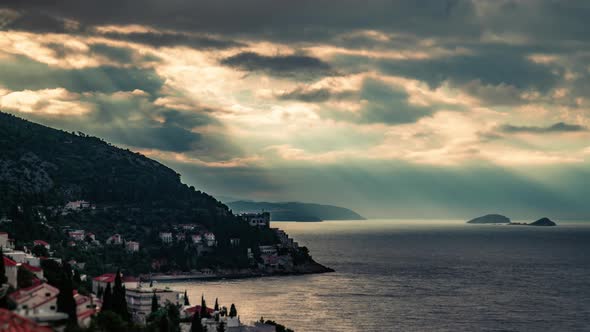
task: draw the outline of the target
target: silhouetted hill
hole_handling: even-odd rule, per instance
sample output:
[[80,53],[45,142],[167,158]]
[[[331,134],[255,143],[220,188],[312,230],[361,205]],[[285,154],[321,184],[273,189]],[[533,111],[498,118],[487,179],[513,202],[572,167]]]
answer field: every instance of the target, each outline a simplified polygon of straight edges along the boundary
[[468,221],[467,223],[474,224],[506,224],[510,223],[510,218],[507,217],[502,215],[496,214],[489,214],[484,216],[478,217]]
[[334,220],[363,220],[364,218],[352,210],[336,206],[307,203],[293,202],[276,203],[266,202],[238,201],[227,203],[234,213],[253,212],[267,211],[271,213],[271,219],[274,221],[311,221]]
[[551,220],[548,218],[544,217],[536,221],[529,224],[529,225],[534,226],[556,226],[556,223]]
[[212,197],[188,187],[180,182],[180,175],[171,169],[138,153],[118,148],[98,138],[85,135],[81,133],[70,133],[36,124],[5,113],[0,112],[0,191],[5,205],[25,197],[34,204],[40,202],[58,204],[75,199],[84,199],[99,203],[123,202],[128,203],[141,203],[157,201],[189,201],[193,204],[226,209],[224,205],[218,202]]

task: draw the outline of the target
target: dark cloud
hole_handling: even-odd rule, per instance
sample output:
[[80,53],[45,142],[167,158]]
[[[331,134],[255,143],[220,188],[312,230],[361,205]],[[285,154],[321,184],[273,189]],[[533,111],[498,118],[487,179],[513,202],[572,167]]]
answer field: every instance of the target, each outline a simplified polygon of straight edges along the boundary
[[73,92],[95,92],[112,93],[120,91],[132,91],[136,89],[142,90],[152,94],[157,92],[163,86],[163,81],[152,69],[132,67],[115,67],[111,66],[91,67],[76,69],[67,69],[51,66],[22,57],[0,60],[0,83],[11,90],[23,90],[28,89],[33,90],[62,87]]
[[104,56],[118,63],[127,64],[131,63],[133,61],[134,53],[132,49],[121,47],[116,47],[100,43],[95,44],[91,44],[90,47],[91,52],[98,55]]
[[351,91],[347,91],[335,92],[327,88],[312,89],[302,88],[296,88],[296,89],[279,94],[276,97],[281,100],[295,100],[304,102],[313,103],[325,102],[331,99],[344,99],[351,98],[358,95],[358,93]]
[[273,76],[307,80],[336,75],[336,72],[332,69],[330,65],[317,58],[304,55],[282,55],[270,56],[262,55],[252,52],[244,52],[222,59],[221,63],[225,65],[247,71],[258,72],[262,72]]
[[586,127],[574,124],[568,124],[563,122],[559,122],[552,125],[546,127],[528,126],[516,126],[507,124],[500,127],[500,131],[507,133],[535,133],[539,134],[552,133],[577,132],[587,131],[588,129]]

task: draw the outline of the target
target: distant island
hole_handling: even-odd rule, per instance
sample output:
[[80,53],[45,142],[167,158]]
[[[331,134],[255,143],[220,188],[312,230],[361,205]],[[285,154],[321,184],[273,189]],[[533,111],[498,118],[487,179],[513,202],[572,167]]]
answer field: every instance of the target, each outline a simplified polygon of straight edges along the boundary
[[499,214],[489,214],[484,216],[483,216],[472,219],[468,221],[467,222],[467,223],[472,224],[507,224],[511,223],[511,219],[507,217]]
[[281,202],[277,203],[271,202],[259,202],[242,200],[226,203],[229,208],[235,213],[258,212],[262,211],[271,212],[271,221],[294,221],[317,222],[327,220],[364,220],[365,218],[350,209],[336,206],[296,202]]
[[496,214],[489,214],[484,216],[478,217],[467,221],[468,224],[502,224],[513,225],[536,226],[556,226],[557,224],[553,221],[545,217],[537,220],[531,223],[523,223],[511,222],[510,218],[502,215]]

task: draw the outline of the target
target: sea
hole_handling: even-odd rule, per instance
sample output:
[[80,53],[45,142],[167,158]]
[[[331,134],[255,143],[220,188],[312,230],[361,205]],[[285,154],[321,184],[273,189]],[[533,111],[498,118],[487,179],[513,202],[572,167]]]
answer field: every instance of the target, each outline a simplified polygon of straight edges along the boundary
[[273,222],[272,226],[281,228],[302,245],[307,246],[315,260],[334,269],[334,273],[311,275],[197,282],[173,282],[165,285],[180,291],[186,290],[193,304],[198,304],[202,294],[211,306],[217,297],[221,305],[236,305],[241,321],[248,323],[262,318],[276,321],[297,332],[348,331],[590,331],[590,222],[561,222],[555,227],[492,225],[468,225],[464,221],[442,220],[364,220],[360,221],[290,222]]

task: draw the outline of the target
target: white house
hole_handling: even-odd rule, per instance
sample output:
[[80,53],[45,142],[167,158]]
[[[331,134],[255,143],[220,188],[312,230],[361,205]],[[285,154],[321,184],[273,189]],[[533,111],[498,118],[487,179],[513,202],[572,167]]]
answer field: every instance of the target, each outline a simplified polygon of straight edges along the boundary
[[115,234],[111,236],[104,242],[107,244],[117,245],[121,245],[123,243],[123,239],[120,234]]
[[73,201],[69,202],[65,205],[64,210],[74,211],[83,210],[81,209],[91,208],[91,204],[88,202],[83,200],[79,200],[77,201]]
[[133,241],[127,241],[126,244],[126,249],[131,252],[138,252],[139,250],[139,242]]
[[85,231],[83,230],[73,230],[75,231],[70,231],[68,234],[70,238],[76,241],[83,241],[85,238]]
[[242,218],[248,222],[250,226],[255,227],[265,228],[269,227],[270,223],[270,213],[268,212],[264,212],[260,213],[244,213],[240,215]]
[[191,237],[193,244],[201,244],[202,242],[202,236],[199,234],[195,234],[191,236]]
[[160,239],[165,243],[170,243],[173,241],[173,237],[172,233],[168,232],[160,232],[159,235]]
[[58,289],[46,283],[43,283],[19,290],[9,295],[10,299],[16,304],[16,310],[32,310],[52,312],[57,312],[57,297],[59,293]]
[[208,247],[216,246],[217,242],[214,233],[208,232],[204,234],[204,237]]
[[86,328],[90,325],[92,317],[100,311],[101,306],[102,302],[92,294],[91,296],[85,296],[80,294],[76,291],[74,291],[74,299],[76,303],[76,310],[77,318],[79,326]]
[[4,232],[0,232],[0,247],[5,248],[9,248],[9,240],[8,233]]
[[18,263],[13,260],[5,256],[3,257],[5,268],[5,275],[7,279],[8,284],[15,288],[17,287],[17,279]]
[[152,298],[155,294],[158,300],[159,306],[164,306],[166,303],[179,304],[182,295],[181,293],[167,288],[163,289],[148,287],[146,288],[140,287],[134,288],[126,288],[126,298],[129,311],[132,316],[134,322],[141,323],[141,324],[145,323],[147,317],[151,312],[151,308]]

